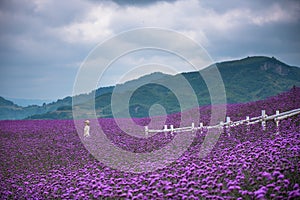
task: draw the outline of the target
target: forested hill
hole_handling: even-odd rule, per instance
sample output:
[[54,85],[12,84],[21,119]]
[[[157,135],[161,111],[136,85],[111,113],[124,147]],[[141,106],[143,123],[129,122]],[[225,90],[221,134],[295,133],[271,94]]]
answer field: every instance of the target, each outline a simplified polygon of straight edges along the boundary
[[[288,90],[295,86],[300,86],[300,68],[296,67],[290,66],[272,57],[256,56],[243,59],[216,63],[223,80],[226,92],[227,103],[247,102],[265,99],[266,97],[273,96]],[[183,76],[190,84],[194,90],[197,96],[199,105],[206,105],[210,103],[210,96],[206,85],[201,75],[201,72],[190,72],[179,74],[173,76],[160,73],[155,73],[147,75],[135,80],[130,81],[118,86],[119,90],[125,94],[129,92],[137,85],[144,85],[135,90],[130,100],[129,110],[132,117],[143,117],[148,116],[149,108],[154,104],[160,104],[165,107],[166,111],[169,113],[181,111],[175,95],[167,88],[161,85],[176,84],[180,89],[181,83],[176,81],[179,76]],[[37,106],[21,107],[5,101],[1,98],[0,105],[0,119],[21,119],[25,118],[34,119],[65,119],[72,118],[72,97],[68,97],[43,106]],[[78,106],[84,107],[88,107],[91,102],[91,98],[95,96],[97,115],[100,117],[111,117],[111,95],[114,88],[113,87],[100,88],[88,94],[84,94],[80,95],[80,101]],[[189,98],[189,94],[182,87],[180,94]],[[159,84],[145,84],[150,80]],[[209,66],[203,70],[210,70],[212,66]],[[82,115],[84,119],[88,115]],[[121,110],[119,112],[126,112]]]

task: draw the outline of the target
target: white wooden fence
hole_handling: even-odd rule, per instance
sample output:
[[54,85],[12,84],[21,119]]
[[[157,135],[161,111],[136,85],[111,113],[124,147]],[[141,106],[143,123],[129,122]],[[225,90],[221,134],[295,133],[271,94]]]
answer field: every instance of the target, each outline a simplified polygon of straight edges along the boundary
[[277,131],[278,134],[279,132],[279,121],[286,118],[299,114],[300,114],[300,108],[299,108],[297,109],[296,109],[280,113],[277,109],[276,114],[268,116],[265,111],[266,110],[262,110],[261,115],[256,117],[251,118],[248,116],[243,120],[236,121],[232,121],[231,122],[230,117],[226,117],[226,122],[221,121],[220,123],[212,126],[204,126],[201,122],[198,127],[193,123],[192,122],[191,126],[185,127],[175,128],[172,124],[168,129],[168,125],[164,125],[164,129],[160,130],[149,129],[148,126],[145,126],[145,134],[147,137],[149,133],[170,132],[172,136],[174,134],[172,133],[181,132],[189,132],[189,131],[193,132],[199,130],[203,133],[203,130],[214,129],[216,128],[225,130],[230,137],[230,127],[238,126],[243,124],[247,125],[247,129],[249,129],[249,125],[259,123],[261,123],[263,131],[264,130],[266,129],[266,122],[272,120],[276,123]]

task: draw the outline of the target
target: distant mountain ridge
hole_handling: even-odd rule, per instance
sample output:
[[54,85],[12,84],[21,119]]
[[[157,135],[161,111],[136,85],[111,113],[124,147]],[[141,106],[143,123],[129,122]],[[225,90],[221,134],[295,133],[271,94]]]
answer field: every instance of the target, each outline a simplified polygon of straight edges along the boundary
[[18,106],[13,103],[13,102],[2,97],[0,97],[0,105],[3,106],[14,106],[12,105]]
[[37,105],[42,106],[45,102],[45,104],[49,104],[49,103],[53,102],[53,100],[45,99],[27,99],[15,98],[3,97],[7,100],[11,101],[15,104],[19,106],[25,107],[28,106],[33,105]]
[[[264,99],[270,96],[274,96],[288,90],[294,86],[300,86],[300,68],[287,65],[273,57],[256,56],[236,60],[216,63],[222,77],[225,86],[227,102],[231,103],[246,102]],[[190,94],[186,93],[184,88],[178,81],[178,77],[184,77],[191,85],[197,96],[199,105],[205,105],[210,104],[210,96],[206,85],[199,72],[188,72],[175,75],[169,75],[158,72],[150,74],[134,80],[129,81],[123,84],[117,85],[119,92],[125,95],[138,85],[143,85],[135,90],[130,99],[129,111],[132,117],[144,117],[148,116],[149,108],[154,104],[160,104],[166,109],[167,113],[171,113],[180,111],[180,107],[175,95],[167,88],[161,85],[176,84],[184,96],[188,99]],[[16,105],[11,102],[0,99],[0,119],[67,119],[72,118],[72,97],[66,97],[55,102],[41,106],[35,106],[21,107]],[[112,117],[111,104],[111,95],[116,86],[111,86],[97,89],[88,94],[82,94],[77,96],[77,106],[89,108],[91,105],[92,100],[95,96],[95,106],[98,117]],[[82,113],[82,118],[87,118],[91,116],[87,113]],[[152,80],[152,81],[158,84],[145,84]],[[213,66],[208,66],[205,70],[210,70]],[[119,109],[120,114],[126,111]]]

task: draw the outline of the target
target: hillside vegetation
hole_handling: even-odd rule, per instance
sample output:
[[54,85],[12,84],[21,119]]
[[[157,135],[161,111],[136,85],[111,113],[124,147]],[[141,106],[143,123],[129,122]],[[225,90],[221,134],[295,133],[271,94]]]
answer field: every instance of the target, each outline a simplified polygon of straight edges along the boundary
[[[192,87],[196,95],[199,106],[210,104],[210,94],[201,73],[212,69],[212,65],[208,67],[199,72],[190,72],[179,74],[173,76],[160,73],[159,72],[144,76],[138,79],[130,81],[120,85],[97,89],[89,94],[83,94],[76,97],[77,101],[75,107],[86,107],[88,111],[82,113],[82,118],[90,117],[90,112],[88,109],[92,104],[91,99],[95,97],[95,106],[98,117],[112,117],[111,104],[111,98],[114,88],[117,87],[121,97],[133,92],[129,102],[129,112],[132,117],[148,117],[150,107],[154,104],[159,104],[163,106],[168,114],[181,111],[178,100],[172,91],[163,85],[175,84],[182,96],[187,100],[191,99],[191,95],[180,82],[180,77],[184,77]],[[227,103],[238,103],[247,102],[265,99],[266,97],[273,96],[290,89],[294,86],[300,86],[300,68],[296,67],[290,66],[276,59],[262,56],[255,56],[238,60],[216,63],[222,77],[225,86]],[[0,119],[72,119],[72,97],[67,97],[63,99],[43,106],[37,106],[21,107],[14,104],[7,102],[3,99],[0,102]],[[118,111],[121,117],[126,111],[126,107],[124,110],[120,109]],[[138,85],[143,85],[134,91],[131,91]]]

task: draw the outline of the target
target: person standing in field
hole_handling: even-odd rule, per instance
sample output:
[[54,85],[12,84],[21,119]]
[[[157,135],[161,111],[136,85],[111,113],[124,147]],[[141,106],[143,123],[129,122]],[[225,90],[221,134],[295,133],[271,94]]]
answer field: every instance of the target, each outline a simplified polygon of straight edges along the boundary
[[84,135],[85,137],[89,137],[90,135],[89,130],[90,132],[90,122],[91,121],[87,120],[83,123],[85,123],[84,131]]

